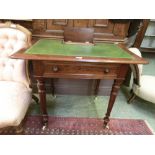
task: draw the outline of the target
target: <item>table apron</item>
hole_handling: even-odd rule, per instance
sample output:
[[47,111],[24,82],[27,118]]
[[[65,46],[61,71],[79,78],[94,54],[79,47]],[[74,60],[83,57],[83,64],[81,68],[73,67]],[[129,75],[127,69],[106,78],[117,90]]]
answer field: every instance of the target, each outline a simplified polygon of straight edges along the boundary
[[109,64],[105,63],[100,64],[96,63],[87,63],[67,62],[69,63],[64,62],[60,62],[44,61],[33,61],[33,71],[34,77],[39,78],[39,77],[50,78],[63,78],[82,79],[116,79],[120,73],[120,70],[122,65],[120,64]]

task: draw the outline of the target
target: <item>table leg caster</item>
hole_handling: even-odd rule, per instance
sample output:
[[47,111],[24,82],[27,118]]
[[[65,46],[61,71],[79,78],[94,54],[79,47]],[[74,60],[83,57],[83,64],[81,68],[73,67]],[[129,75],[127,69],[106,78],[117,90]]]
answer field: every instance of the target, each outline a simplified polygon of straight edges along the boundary
[[43,123],[42,131],[43,130],[45,130],[47,128],[48,124],[48,115],[43,115],[42,117],[43,121],[42,119]]
[[108,122],[109,124],[109,117],[105,117],[104,119],[103,126],[104,129],[109,129]]
[[43,127],[42,128],[43,132],[47,127],[47,123],[44,123]]
[[103,127],[105,129],[109,130],[109,126],[104,124]]

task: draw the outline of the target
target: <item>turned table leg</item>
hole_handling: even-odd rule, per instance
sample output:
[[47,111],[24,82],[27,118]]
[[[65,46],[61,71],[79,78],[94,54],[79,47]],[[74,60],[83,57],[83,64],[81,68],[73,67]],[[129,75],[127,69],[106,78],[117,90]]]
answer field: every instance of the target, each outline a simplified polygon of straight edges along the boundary
[[121,85],[123,81],[122,79],[118,79],[114,80],[114,81],[111,92],[109,101],[107,110],[106,114],[104,118],[104,125],[103,123],[104,128],[106,128],[109,121],[110,114],[112,110],[116,97]]
[[55,92],[54,79],[52,77],[50,82],[51,86],[51,90],[53,98],[56,98]]
[[100,83],[101,80],[99,79],[95,79],[94,89],[94,93],[95,99],[97,97]]
[[46,126],[48,122],[48,116],[46,106],[46,95],[45,84],[45,80],[43,79],[37,79],[37,83],[39,96],[40,100],[40,105],[42,116],[43,126]]

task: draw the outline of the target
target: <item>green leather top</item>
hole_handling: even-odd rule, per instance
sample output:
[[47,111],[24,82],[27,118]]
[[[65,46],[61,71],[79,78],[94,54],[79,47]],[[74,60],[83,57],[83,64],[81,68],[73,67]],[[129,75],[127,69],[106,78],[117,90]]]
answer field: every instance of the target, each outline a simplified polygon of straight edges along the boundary
[[25,52],[28,54],[38,54],[49,55],[62,56],[66,56],[85,57],[83,56],[90,57],[95,57],[114,58],[126,58],[131,59],[133,58],[130,54],[126,52],[115,44],[102,43],[94,45],[86,45],[72,44],[68,44],[64,43],[60,40],[42,39],[41,39]]

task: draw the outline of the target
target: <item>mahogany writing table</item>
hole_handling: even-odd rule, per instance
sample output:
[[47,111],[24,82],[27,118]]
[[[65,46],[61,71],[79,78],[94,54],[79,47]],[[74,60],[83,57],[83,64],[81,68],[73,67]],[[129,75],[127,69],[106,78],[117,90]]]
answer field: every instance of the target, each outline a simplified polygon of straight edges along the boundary
[[86,79],[113,79],[114,81],[112,88],[108,105],[107,111],[104,118],[104,127],[108,124],[111,111],[113,107],[116,97],[121,85],[125,78],[128,69],[130,64],[143,64],[147,63],[147,61],[135,55],[129,51],[122,45],[103,43],[99,43],[94,45],[85,43],[86,44],[68,44],[60,40],[42,39],[37,42],[31,47],[25,51],[24,50],[16,53],[17,54],[12,55],[12,58],[19,58],[24,59],[31,60],[33,65],[33,75],[37,81],[38,91],[40,99],[40,107],[41,107],[43,123],[44,125],[48,123],[48,116],[46,106],[46,97],[45,84],[46,78],[63,78]]

